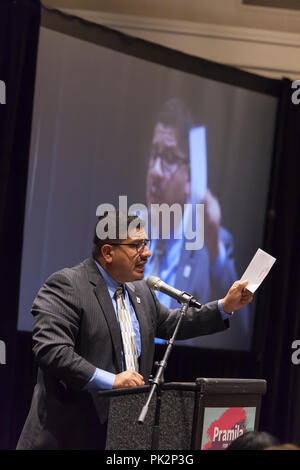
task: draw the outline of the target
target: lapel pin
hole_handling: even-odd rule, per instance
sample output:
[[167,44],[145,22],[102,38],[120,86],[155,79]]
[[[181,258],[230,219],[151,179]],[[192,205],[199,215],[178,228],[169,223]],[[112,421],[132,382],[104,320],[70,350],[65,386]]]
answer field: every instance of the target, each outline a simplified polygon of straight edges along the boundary
[[141,304],[139,303],[141,303],[141,299],[138,297],[136,297],[137,303]]

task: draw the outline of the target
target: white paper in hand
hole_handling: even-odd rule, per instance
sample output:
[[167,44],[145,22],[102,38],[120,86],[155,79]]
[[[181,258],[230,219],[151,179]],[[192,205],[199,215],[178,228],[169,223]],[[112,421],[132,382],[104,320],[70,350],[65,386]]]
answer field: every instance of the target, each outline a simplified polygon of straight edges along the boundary
[[248,280],[248,284],[246,287],[246,289],[253,293],[254,293],[259,286],[267,275],[275,262],[277,258],[275,258],[259,248],[252,259],[246,270],[240,280]]

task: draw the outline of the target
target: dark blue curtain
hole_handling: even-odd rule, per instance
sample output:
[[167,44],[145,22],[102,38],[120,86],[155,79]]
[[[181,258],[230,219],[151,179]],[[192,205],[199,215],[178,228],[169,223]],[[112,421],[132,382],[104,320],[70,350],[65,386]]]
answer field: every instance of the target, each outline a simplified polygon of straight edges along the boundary
[[291,357],[293,352],[292,344],[295,339],[300,340],[300,254],[299,246],[300,234],[300,194],[299,173],[300,151],[300,105],[295,105],[291,98],[294,91],[291,80],[285,79],[282,82],[277,115],[277,124],[274,147],[273,167],[271,177],[265,236],[265,249],[277,258],[272,276],[265,285],[261,296],[256,319],[256,330],[255,345],[258,361],[257,372],[268,381],[268,392],[264,400],[261,421],[265,428],[276,433],[281,440],[300,444],[300,387],[300,365],[293,364]]
[[[20,270],[28,161],[31,127],[36,58],[40,19],[40,5],[38,1],[14,1],[10,0],[0,2],[0,80],[4,80],[6,87],[6,104],[0,104],[0,258],[1,262],[0,277],[1,292],[0,315],[0,340],[4,341],[6,346],[6,364],[0,365],[0,448],[6,449],[11,447],[13,439],[14,412],[24,395],[24,388],[16,389],[16,375],[23,377],[23,371],[19,361],[21,349],[21,343],[16,332]],[[27,361],[32,359],[29,353]],[[22,383],[26,388],[26,380]]]

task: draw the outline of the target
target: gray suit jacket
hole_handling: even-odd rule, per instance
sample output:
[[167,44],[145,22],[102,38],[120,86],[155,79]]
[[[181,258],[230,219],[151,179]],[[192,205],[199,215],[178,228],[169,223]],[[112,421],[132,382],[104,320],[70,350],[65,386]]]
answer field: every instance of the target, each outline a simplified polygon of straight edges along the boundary
[[[33,342],[33,351],[39,368],[37,382],[34,391],[30,410],[17,446],[18,449],[57,449],[84,448],[86,442],[94,438],[91,434],[96,432],[91,423],[95,423],[95,416],[103,423],[107,420],[108,400],[100,396],[98,392],[88,392],[82,390],[92,376],[96,367],[115,373],[122,372],[121,352],[122,346],[120,333],[114,309],[104,280],[92,258],[86,260],[72,268],[66,268],[51,275],[39,291],[32,308],[34,319]],[[154,336],[169,339],[174,329],[180,309],[169,310],[158,302],[155,295],[148,287],[144,280],[126,284],[129,295],[134,306],[140,327],[141,344],[140,371],[146,382],[151,372],[154,353]],[[189,309],[180,329],[178,339],[190,338],[199,335],[209,334],[228,328],[228,321],[222,321],[216,302],[212,302],[199,309]]]

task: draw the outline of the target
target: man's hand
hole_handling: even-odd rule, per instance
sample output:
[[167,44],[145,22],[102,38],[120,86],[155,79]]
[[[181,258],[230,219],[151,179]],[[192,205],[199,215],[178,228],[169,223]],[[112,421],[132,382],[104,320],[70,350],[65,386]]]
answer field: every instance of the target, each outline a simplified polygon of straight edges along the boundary
[[232,312],[241,308],[245,305],[251,302],[253,298],[253,294],[245,288],[248,283],[247,279],[244,281],[236,281],[230,288],[225,297],[221,300],[222,306],[224,311],[229,314]]
[[130,387],[141,386],[145,384],[143,378],[140,374],[133,370],[127,370],[123,372],[118,374],[117,374],[113,385],[113,389],[119,388]]
[[208,188],[203,199],[204,207],[204,242],[208,252],[210,259],[212,265],[215,261],[219,252],[219,229],[221,221],[221,209],[217,198],[213,195]]

